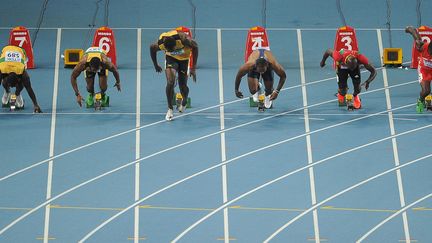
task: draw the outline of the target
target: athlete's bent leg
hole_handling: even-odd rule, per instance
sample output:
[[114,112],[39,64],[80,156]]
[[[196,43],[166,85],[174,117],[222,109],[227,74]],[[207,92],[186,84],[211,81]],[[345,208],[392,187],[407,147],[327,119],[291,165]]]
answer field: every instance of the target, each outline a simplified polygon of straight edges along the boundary
[[172,102],[174,95],[174,89],[176,74],[176,70],[173,68],[166,68],[165,72],[167,81],[166,88],[166,95],[168,108],[172,110],[173,108]]

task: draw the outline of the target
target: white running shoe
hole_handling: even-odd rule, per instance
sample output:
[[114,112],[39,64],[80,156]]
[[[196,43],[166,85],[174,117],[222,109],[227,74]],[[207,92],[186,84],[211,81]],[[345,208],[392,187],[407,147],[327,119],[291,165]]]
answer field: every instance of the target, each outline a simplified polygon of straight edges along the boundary
[[6,90],[5,90],[3,95],[2,98],[2,103],[3,105],[7,105],[9,102],[10,97],[11,93],[10,92],[6,92]]
[[185,105],[184,107],[181,103],[179,107],[178,105],[178,110],[181,114],[182,113],[185,111],[186,107]]
[[19,108],[23,108],[24,106],[24,101],[21,95],[17,95],[19,96],[16,96],[16,107]]
[[256,92],[256,93],[252,95],[253,101],[257,103],[259,100],[258,101],[259,91]]
[[167,113],[166,114],[165,118],[167,121],[171,121],[173,118],[173,109],[168,109]]
[[259,102],[259,101],[258,97],[261,92],[262,88],[262,83],[260,82],[258,82],[259,86],[257,92],[254,94],[252,96],[254,102]]
[[270,96],[272,95],[267,95],[269,96],[265,96],[264,102],[264,106],[266,109],[270,109],[272,106],[272,102],[274,101],[270,100]]

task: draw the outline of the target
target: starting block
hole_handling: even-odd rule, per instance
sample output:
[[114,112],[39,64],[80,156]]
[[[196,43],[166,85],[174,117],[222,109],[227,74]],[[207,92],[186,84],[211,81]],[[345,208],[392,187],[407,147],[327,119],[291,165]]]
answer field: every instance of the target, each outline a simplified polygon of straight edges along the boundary
[[249,106],[252,107],[257,107],[258,109],[258,111],[262,112],[266,109],[268,109],[272,108],[272,106],[268,107],[265,107],[265,94],[263,93],[258,95],[258,100],[256,103],[253,98],[254,97],[250,97],[249,100]]
[[[183,98],[182,94],[180,93],[176,93],[176,94],[173,98],[172,105],[176,105],[176,107],[179,107],[181,105]],[[188,96],[187,101],[186,108],[191,108],[191,98],[189,97]]]
[[2,107],[5,108],[9,108],[10,111],[20,110],[24,109],[24,105],[21,107],[17,107],[16,104],[17,96],[15,94],[11,94],[10,96],[7,104],[2,104]]
[[101,110],[102,108],[102,97],[101,93],[96,93],[95,95],[95,99],[94,106],[95,110]]
[[431,110],[432,112],[432,96],[430,93],[429,95],[425,97],[426,109],[427,110]]
[[345,99],[346,105],[348,110],[354,110],[353,99],[353,95],[351,94],[347,94],[345,95]]
[[265,96],[264,94],[260,94],[258,97],[258,111],[260,112],[264,112],[265,110],[264,104]]
[[105,107],[109,107],[109,96],[105,94],[103,97],[101,93],[95,93],[95,94],[92,98],[90,94],[89,94],[86,99],[86,108],[93,108],[96,110],[102,110],[104,106]]
[[10,111],[14,111],[16,107],[16,96],[15,94],[11,94],[9,102]]
[[72,68],[76,66],[79,62],[84,54],[84,50],[80,49],[65,49],[64,54],[64,67],[67,68]]
[[[430,43],[432,38],[432,28],[431,28],[427,26],[420,26],[417,30],[419,34],[422,41],[428,43]],[[420,52],[417,50],[416,45],[414,40],[412,48],[412,59],[410,68],[417,69],[418,65],[418,59],[420,55]]]

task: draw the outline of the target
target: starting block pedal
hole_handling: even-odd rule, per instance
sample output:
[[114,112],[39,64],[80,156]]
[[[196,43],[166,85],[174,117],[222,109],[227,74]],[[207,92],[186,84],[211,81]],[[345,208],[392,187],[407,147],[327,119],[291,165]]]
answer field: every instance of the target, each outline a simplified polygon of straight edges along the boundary
[[264,112],[265,108],[264,106],[265,96],[264,94],[260,94],[258,97],[258,111],[260,112]]
[[14,111],[16,108],[16,96],[15,94],[11,94],[9,102],[10,111]]
[[345,95],[345,99],[346,105],[348,110],[354,110],[353,97],[353,95],[351,94],[347,94]]
[[432,96],[430,93],[429,95],[425,97],[426,109],[428,110],[432,110]]
[[[179,107],[181,104],[183,99],[183,95],[182,97],[181,93],[176,93],[176,94],[173,98],[172,105],[176,105],[176,107]],[[191,108],[191,97],[188,97],[187,100],[186,108]]]
[[95,95],[95,99],[94,106],[95,110],[101,110],[102,108],[102,97],[101,93],[96,93]]

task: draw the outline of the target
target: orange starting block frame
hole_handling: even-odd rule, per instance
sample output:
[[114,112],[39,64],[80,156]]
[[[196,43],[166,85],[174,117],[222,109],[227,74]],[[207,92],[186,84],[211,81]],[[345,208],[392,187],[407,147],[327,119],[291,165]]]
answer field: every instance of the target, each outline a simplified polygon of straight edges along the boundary
[[[349,26],[343,26],[339,28],[338,27],[336,34],[334,45],[334,50],[338,51],[343,48],[345,49],[357,51],[359,50],[358,45],[355,29],[353,27]],[[336,63],[334,60],[333,67],[336,68]]]
[[116,45],[115,38],[113,30],[108,27],[104,26],[99,28],[95,31],[95,32],[92,44],[92,46],[96,46],[101,48],[105,51],[107,56],[115,66],[117,66],[116,59]]
[[30,35],[28,29],[22,26],[19,26],[14,28],[10,31],[9,44],[10,45],[17,46],[22,48],[25,50],[27,58],[26,68],[31,69],[35,68],[34,58],[33,53],[32,45]]
[[270,50],[270,43],[269,43],[267,34],[266,29],[260,26],[254,26],[248,30],[244,58],[244,59],[246,63],[251,53],[255,50],[259,49],[263,49]]

